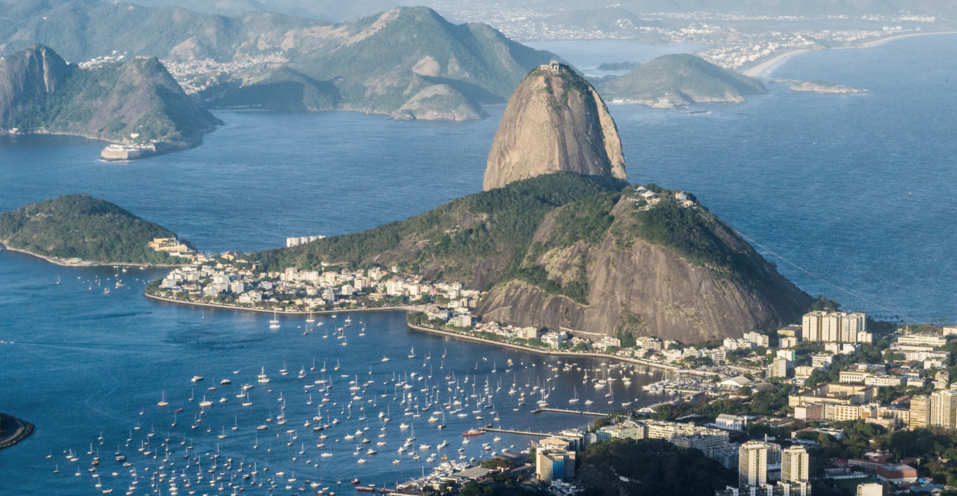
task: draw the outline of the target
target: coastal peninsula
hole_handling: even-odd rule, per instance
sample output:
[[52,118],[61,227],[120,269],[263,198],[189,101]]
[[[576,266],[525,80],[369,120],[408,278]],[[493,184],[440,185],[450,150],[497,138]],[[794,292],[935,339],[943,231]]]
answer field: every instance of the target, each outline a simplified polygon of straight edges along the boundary
[[[812,300],[782,276],[747,243],[699,203],[693,194],[652,185],[625,184],[625,164],[614,122],[604,110],[604,103],[588,82],[557,62],[532,70],[511,98],[490,151],[483,192],[449,202],[417,217],[357,233],[333,237],[285,249],[264,251],[254,256],[269,273],[287,270],[319,271],[330,265],[351,271],[392,266],[434,284],[454,282],[463,289],[482,292],[470,319],[600,336],[649,336],[691,342],[727,337],[792,323]],[[545,122],[559,139],[554,153],[537,153],[546,160],[522,160],[535,155],[540,144],[529,138]],[[668,301],[674,310],[664,311],[655,302]]]
[[187,241],[177,240],[176,234],[154,223],[148,222],[109,202],[80,194],[60,196],[56,199],[30,204],[13,211],[0,214],[0,242],[10,250],[27,253],[63,265],[133,264],[175,265],[193,262],[197,256]]
[[814,80],[794,83],[788,88],[792,91],[805,92],[811,92],[823,94],[862,94],[861,90],[848,86],[831,83],[826,81]]
[[81,67],[68,63],[49,47],[37,45],[0,59],[0,131],[16,134],[66,134],[115,142],[103,151],[102,158],[128,160],[189,148],[201,143],[203,134],[212,130],[220,122],[207,111],[199,108],[189,97],[155,57],[145,57],[91,67]]

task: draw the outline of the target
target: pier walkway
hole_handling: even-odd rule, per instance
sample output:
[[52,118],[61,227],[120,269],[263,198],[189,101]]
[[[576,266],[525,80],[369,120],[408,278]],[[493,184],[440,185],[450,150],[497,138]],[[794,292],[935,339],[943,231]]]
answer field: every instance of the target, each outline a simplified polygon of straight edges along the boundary
[[532,415],[533,414],[544,412],[565,413],[570,414],[586,415],[591,416],[604,417],[608,415],[607,413],[598,412],[582,411],[566,409],[550,408],[544,407],[531,411]]
[[549,433],[545,433],[529,431],[525,431],[497,428],[485,427],[480,429],[481,431],[486,432],[506,433],[509,434],[526,435],[536,437],[552,437],[556,434]]

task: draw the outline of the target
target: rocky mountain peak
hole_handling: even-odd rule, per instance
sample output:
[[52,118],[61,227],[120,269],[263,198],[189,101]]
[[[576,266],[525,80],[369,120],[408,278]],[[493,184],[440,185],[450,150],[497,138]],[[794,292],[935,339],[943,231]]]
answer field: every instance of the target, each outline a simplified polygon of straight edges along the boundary
[[608,180],[609,184],[622,184],[626,180],[625,163],[617,128],[603,101],[591,84],[567,65],[552,61],[532,70],[512,93],[489,154],[483,185],[486,191],[501,187],[512,182],[561,171],[569,171],[589,176],[597,176]]
[[20,105],[28,101],[37,94],[51,93],[61,86],[71,73],[70,66],[54,51],[43,45],[37,45],[0,59],[0,123]]

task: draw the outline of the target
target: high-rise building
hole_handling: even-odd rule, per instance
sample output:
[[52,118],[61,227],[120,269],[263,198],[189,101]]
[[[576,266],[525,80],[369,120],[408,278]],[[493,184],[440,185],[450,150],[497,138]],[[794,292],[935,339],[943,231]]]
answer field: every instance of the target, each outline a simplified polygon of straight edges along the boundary
[[836,342],[840,341],[841,320],[843,313],[840,312],[826,313],[822,318],[822,322],[821,341],[828,342]]
[[788,482],[806,481],[809,480],[808,471],[809,455],[803,446],[799,445],[794,445],[782,451],[781,474],[781,480]]
[[914,395],[910,401],[910,407],[908,425],[909,429],[915,429],[927,427],[930,423],[931,403],[930,397],[925,395]]
[[853,313],[814,311],[804,315],[802,319],[802,331],[803,339],[813,341],[847,343],[855,343],[863,341],[869,341],[873,338],[866,331],[866,313]]
[[802,339],[812,341],[821,341],[821,334],[822,318],[825,312],[821,311],[814,311],[804,315],[802,319]]
[[739,449],[739,487],[756,486],[767,483],[767,466],[768,446],[763,442],[750,441],[741,445]]
[[778,357],[773,359],[772,364],[768,366],[767,373],[767,377],[772,378],[776,377],[781,378],[786,378],[788,373],[789,368],[791,368],[792,362],[791,362],[785,358]]
[[931,394],[931,406],[930,421],[931,425],[954,429],[957,424],[957,391],[953,390],[940,390]]

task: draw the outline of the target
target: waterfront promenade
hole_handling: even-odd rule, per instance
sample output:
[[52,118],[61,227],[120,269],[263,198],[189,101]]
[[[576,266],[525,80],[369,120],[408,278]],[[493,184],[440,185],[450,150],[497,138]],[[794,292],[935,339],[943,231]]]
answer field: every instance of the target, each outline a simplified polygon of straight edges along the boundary
[[537,348],[518,344],[490,340],[468,334],[450,331],[429,327],[408,324],[409,328],[420,331],[432,333],[503,347],[544,355],[575,357],[583,357],[610,360],[656,368],[679,374],[695,375],[703,377],[710,377],[714,373],[690,369],[686,369],[641,359],[600,353],[582,352],[560,351]]

